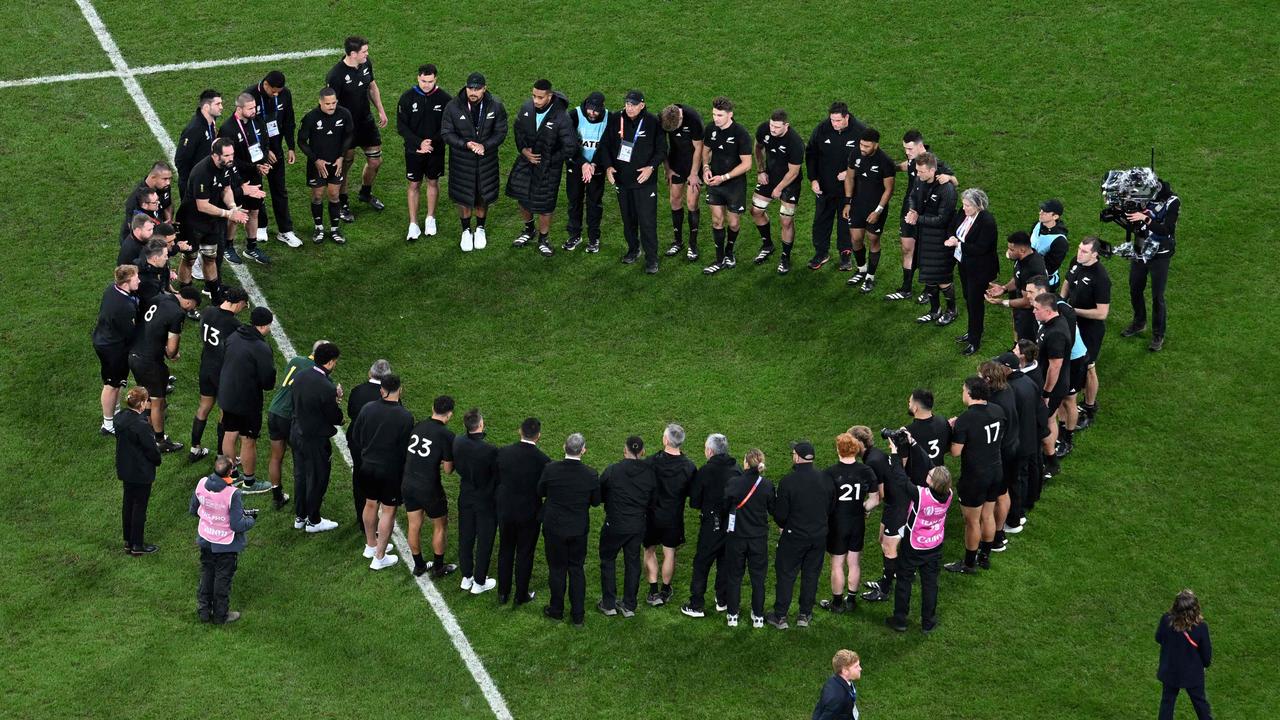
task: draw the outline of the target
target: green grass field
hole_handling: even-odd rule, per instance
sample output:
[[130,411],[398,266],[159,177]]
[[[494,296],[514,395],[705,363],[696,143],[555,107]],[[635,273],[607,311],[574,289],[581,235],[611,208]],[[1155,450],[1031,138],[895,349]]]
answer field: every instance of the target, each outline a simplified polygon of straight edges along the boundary
[[[782,633],[686,619],[673,604],[624,621],[589,613],[585,630],[546,622],[535,603],[515,612],[444,582],[440,589],[515,717],[807,718],[838,647],[862,654],[861,712],[872,718],[1123,718],[1153,716],[1159,697],[1153,627],[1180,588],[1199,592],[1218,647],[1207,690],[1221,718],[1276,716],[1277,543],[1267,520],[1270,439],[1278,426],[1265,394],[1280,358],[1270,279],[1279,269],[1267,147],[1276,133],[1280,40],[1273,2],[1187,3],[1143,9],[1086,3],[863,4],[528,2],[489,7],[284,2],[154,3],[118,0],[97,7],[130,67],[334,47],[349,33],[366,35],[389,113],[421,62],[436,62],[451,93],[477,68],[513,114],[534,79],[546,76],[575,101],[597,88],[617,107],[627,87],[644,88],[654,109],[674,100],[708,108],[714,94],[730,95],[749,129],[782,105],[805,137],[835,97],[884,134],[891,156],[904,129],[918,126],[966,186],[985,188],[1003,232],[1033,224],[1038,201],[1061,196],[1073,238],[1099,231],[1097,183],[1107,169],[1143,164],[1155,144],[1158,169],[1183,199],[1166,350],[1155,356],[1117,333],[1129,320],[1125,263],[1108,263],[1116,289],[1102,366],[1102,413],[1009,550],[978,578],[943,577],[939,633],[895,635],[884,628],[885,604]],[[0,309],[1,523],[0,716],[18,718],[251,716],[488,718],[489,706],[407,571],[369,572],[351,518],[346,469],[337,459],[325,513],[345,527],[305,539],[268,507],[241,558],[232,602],[246,617],[226,630],[198,624],[192,611],[198,560],[186,504],[198,472],[168,455],[153,493],[147,532],[161,553],[137,560],[119,553],[119,494],[110,442],[96,436],[98,371],[88,337],[114,258],[122,200],[162,150],[117,78],[0,89]],[[406,382],[406,405],[421,417],[437,393],[485,410],[493,442],[512,442],[521,417],[539,415],[549,454],[573,430],[587,435],[587,463],[603,469],[633,432],[655,447],[664,422],[685,424],[695,456],[707,432],[726,432],[734,454],[763,447],[775,480],[785,472],[788,440],[814,437],[823,465],[834,459],[830,438],[852,424],[898,424],[913,386],[934,387],[942,414],[958,412],[960,381],[973,370],[945,330],[916,328],[909,308],[849,291],[833,268],[784,276],[749,264],[709,279],[684,261],[666,262],[656,278],[616,264],[622,243],[616,205],[606,198],[604,250],[597,256],[510,250],[520,224],[508,198],[493,209],[488,251],[461,255],[450,208],[439,211],[441,237],[406,246],[401,145],[389,126],[378,193],[389,207],[381,216],[360,208],[346,247],[269,245],[275,266],[250,268],[298,348],[325,336],[343,347],[336,378],[353,388],[374,358],[387,357]],[[4,5],[3,79],[109,69],[111,64],[73,2]],[[231,96],[277,66],[287,74],[302,115],[338,53],[331,57],[140,76],[140,84],[174,138],[203,87]],[[195,401],[198,336],[187,330],[168,431],[185,442]],[[295,220],[307,227],[302,165],[289,173]],[[811,195],[799,210],[797,259],[807,258]],[[687,593],[692,544],[681,553],[675,593]],[[594,539],[587,566],[589,604],[599,598]],[[947,558],[960,554],[959,513],[952,513]],[[898,245],[887,242],[881,278],[893,278]],[[753,255],[758,241],[745,219],[740,255]],[[881,555],[870,539],[862,568],[873,576]],[[540,558],[533,585],[544,599],[547,575]]]

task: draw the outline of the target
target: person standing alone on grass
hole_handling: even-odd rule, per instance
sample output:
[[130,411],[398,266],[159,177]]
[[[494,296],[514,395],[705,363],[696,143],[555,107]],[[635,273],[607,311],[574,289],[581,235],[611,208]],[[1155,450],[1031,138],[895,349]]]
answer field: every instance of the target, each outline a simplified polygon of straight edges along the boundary
[[134,387],[126,395],[126,407],[114,416],[114,429],[116,440],[116,472],[124,487],[122,508],[123,536],[126,551],[135,556],[153,553],[159,548],[144,541],[145,520],[151,489],[155,479],[155,469],[163,461],[156,442],[143,416],[150,408],[150,399],[146,388]]
[[853,683],[861,678],[862,670],[858,653],[843,648],[836,653],[832,660],[834,675],[828,679],[823,687],[820,698],[811,716],[811,720],[838,720],[851,718],[857,720],[859,713],[857,709],[857,690]]
[[197,614],[201,622],[210,622],[220,625],[236,621],[242,616],[239,612],[229,610],[229,598],[232,581],[238,565],[238,554],[245,548],[247,531],[255,525],[256,511],[245,512],[241,492],[230,483],[233,464],[230,458],[220,455],[215,458],[213,473],[198,482],[189,503],[189,514],[199,518],[197,529],[197,544],[200,549],[201,575],[197,593]]
[[1198,599],[1191,590],[1183,590],[1177,595],[1170,611],[1162,616],[1154,638],[1161,648],[1157,678],[1164,684],[1159,714],[1160,720],[1173,720],[1174,708],[1179,691],[1185,689],[1200,720],[1211,720],[1212,714],[1205,692],[1205,671],[1212,662],[1212,650],[1208,627],[1203,617]]

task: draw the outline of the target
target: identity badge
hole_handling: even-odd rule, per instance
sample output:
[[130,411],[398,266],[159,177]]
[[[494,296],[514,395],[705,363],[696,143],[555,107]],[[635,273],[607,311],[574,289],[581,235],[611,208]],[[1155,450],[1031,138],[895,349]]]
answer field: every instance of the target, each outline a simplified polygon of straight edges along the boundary
[[269,137],[273,138],[280,136],[278,121],[272,120],[266,123],[267,132]]
[[262,161],[265,156],[261,148],[260,143],[255,143],[248,146],[249,157],[251,162],[258,163]]
[[629,162],[631,161],[634,144],[635,143],[623,141],[618,154],[618,160],[622,162]]

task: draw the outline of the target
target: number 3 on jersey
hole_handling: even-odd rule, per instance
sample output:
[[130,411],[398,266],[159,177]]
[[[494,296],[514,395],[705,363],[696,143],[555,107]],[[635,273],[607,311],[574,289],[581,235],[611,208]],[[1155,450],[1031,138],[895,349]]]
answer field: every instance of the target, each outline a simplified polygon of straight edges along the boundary
[[928,443],[928,457],[931,459],[935,459],[940,455],[941,451],[939,444],[939,440],[935,439],[931,439]]
[[417,455],[420,457],[425,458],[430,455],[431,440],[426,438],[421,438],[417,434],[411,435],[411,441],[408,448],[408,453]]

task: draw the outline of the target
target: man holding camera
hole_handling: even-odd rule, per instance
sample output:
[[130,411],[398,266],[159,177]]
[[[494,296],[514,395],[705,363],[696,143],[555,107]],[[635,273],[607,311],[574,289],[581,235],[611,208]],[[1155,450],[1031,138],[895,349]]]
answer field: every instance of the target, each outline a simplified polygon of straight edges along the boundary
[[198,482],[189,503],[189,513],[199,518],[197,543],[200,549],[201,575],[197,593],[197,613],[201,622],[210,622],[220,625],[236,621],[241,617],[239,612],[229,610],[229,597],[232,580],[237,569],[238,555],[246,545],[245,533],[254,526],[257,510],[244,510],[241,491],[232,485],[231,472],[234,464],[228,456],[220,455],[215,460],[213,473]]
[[[1132,337],[1146,329],[1145,291],[1149,275],[1152,288],[1152,339],[1148,349],[1153,352],[1159,352],[1164,344],[1167,316],[1164,294],[1167,283],[1170,262],[1175,250],[1175,231],[1180,209],[1180,198],[1171,191],[1168,181],[1160,180],[1160,190],[1144,209],[1126,214],[1126,233],[1135,235],[1135,248],[1140,251],[1131,259],[1129,279],[1130,294],[1134,317],[1130,325],[1120,333],[1122,337]],[[1151,244],[1156,245],[1153,252],[1145,247]]]

